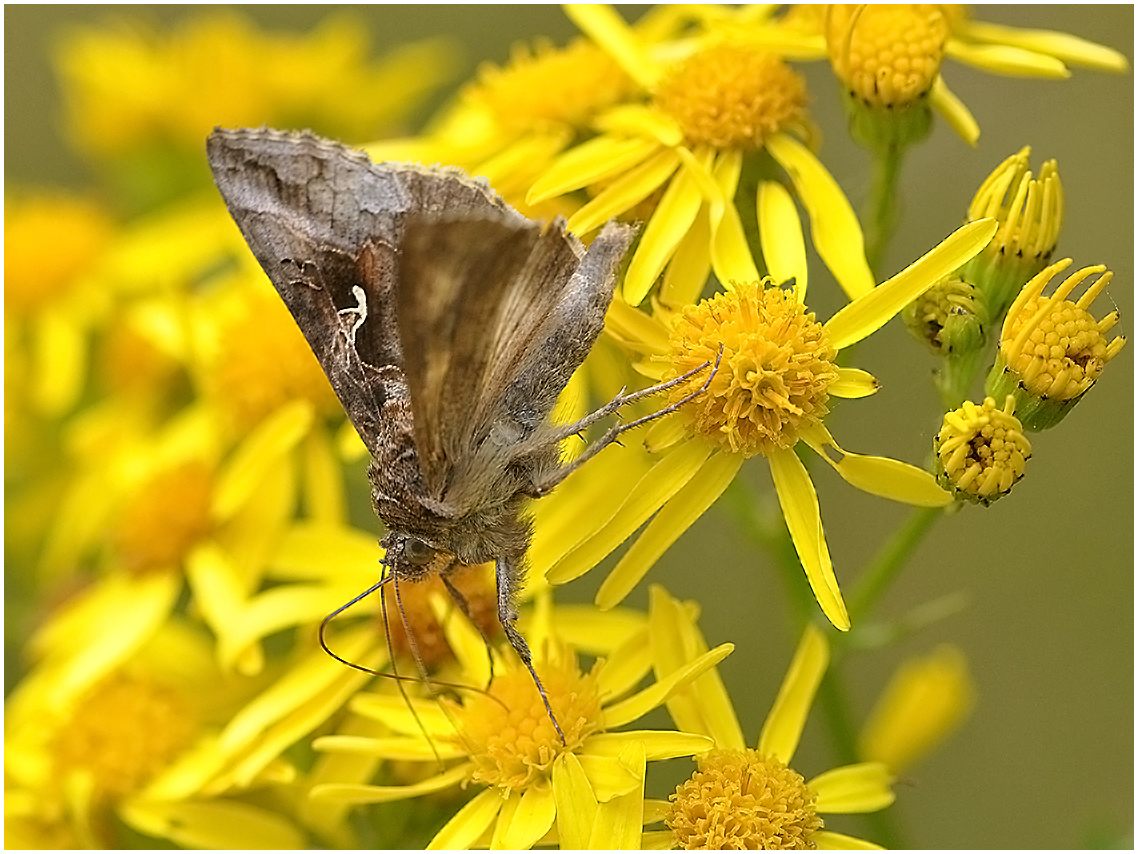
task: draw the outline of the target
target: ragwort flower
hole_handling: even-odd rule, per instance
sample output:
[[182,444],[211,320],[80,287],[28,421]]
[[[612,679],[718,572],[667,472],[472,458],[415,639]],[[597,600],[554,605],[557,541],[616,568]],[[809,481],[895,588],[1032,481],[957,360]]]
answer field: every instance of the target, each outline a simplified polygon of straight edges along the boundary
[[[805,631],[754,749],[746,746],[733,706],[713,669],[668,702],[676,725],[706,734],[715,740],[714,750],[697,756],[697,771],[674,792],[667,803],[649,802],[649,814],[663,820],[669,830],[645,832],[642,847],[715,850],[728,849],[877,848],[871,843],[824,829],[823,813],[862,813],[880,810],[893,803],[892,775],[882,762],[867,762],[835,768],[808,780],[790,766],[816,692],[829,662],[829,646],[822,631],[811,623]],[[669,673],[685,657],[707,645],[684,606],[655,586],[651,591],[654,665],[659,679]]]
[[[758,269],[744,234],[745,223],[765,229],[767,216],[761,205],[737,205],[736,196],[745,166],[764,152],[786,173],[809,213],[819,254],[851,298],[868,292],[874,286],[856,216],[836,182],[803,142],[812,139],[814,129],[807,115],[804,82],[776,53],[712,39],[695,40],[698,49],[681,59],[656,60],[670,51],[668,44],[655,45],[655,51],[610,10],[602,7],[569,7],[577,23],[628,72],[650,96],[650,104],[621,104],[599,114],[593,123],[601,134],[564,152],[534,184],[527,197],[530,204],[588,187],[596,192],[568,221],[569,230],[584,235],[614,216],[639,213],[641,202],[658,196],[630,262],[623,286],[624,299],[637,306],[664,273],[659,299],[672,306],[696,300],[710,270],[722,281],[758,279]],[[690,52],[690,41],[674,46]],[[759,181],[760,192],[772,181]],[[798,220],[793,204],[787,212]]]
[[[967,143],[975,144],[980,129],[965,105],[949,89],[940,72],[945,56],[988,72],[1007,75],[1061,79],[1070,76],[1066,63],[1115,72],[1125,71],[1128,64],[1122,53],[1064,33],[1011,28],[972,20],[964,7],[926,4],[875,5],[871,4],[818,6],[802,5],[794,6],[781,23],[794,36],[799,58],[829,58],[836,74],[856,102],[873,111],[897,113],[928,101]],[[731,31],[736,38],[743,34]]]
[[[551,583],[564,583],[584,573],[645,523],[649,524],[602,585],[596,601],[604,609],[622,600],[663,552],[720,496],[749,456],[766,456],[791,537],[819,604],[833,624],[843,631],[851,626],[830,559],[813,484],[795,449],[803,441],[850,483],[870,493],[921,506],[942,506],[952,501],[927,472],[894,460],[850,453],[839,446],[824,425],[829,397],[861,398],[877,391],[876,381],[864,371],[836,365],[838,352],[872,333],[928,287],[980,250],[991,237],[996,225],[991,220],[964,226],[912,265],[821,324],[803,305],[804,286],[779,288],[770,283],[733,283],[728,291],[684,310],[668,324],[616,301],[609,315],[610,330],[620,339],[658,361],[637,366],[657,378],[679,376],[703,364],[719,364],[712,375],[698,374],[671,390],[674,401],[708,386],[679,411],[664,417],[646,435],[646,445],[667,452],[637,480],[622,473],[575,474],[582,482],[601,477],[625,503],[574,504],[574,523],[583,534],[576,545],[546,572]],[[830,457],[828,448],[842,455],[839,462]]]
[[[667,731],[613,731],[650,711],[725,657],[733,647],[727,643],[691,661],[643,690],[633,691],[651,665],[646,630],[634,631],[587,672],[581,671],[576,654],[556,629],[559,619],[546,594],[527,630],[548,699],[566,739],[562,744],[528,672],[516,662],[509,665],[494,650],[493,678],[485,692],[471,694],[462,700],[407,699],[387,694],[359,694],[349,705],[356,714],[382,722],[394,734],[383,738],[331,736],[316,740],[318,750],[431,763],[444,762],[444,770],[410,785],[373,785],[324,781],[312,789],[311,798],[329,804],[391,802],[447,790],[459,784],[485,786],[435,835],[431,848],[463,848],[479,845],[527,849],[540,842],[560,840],[563,847],[635,847],[642,824],[645,761],[692,754],[710,746],[707,737]],[[465,684],[486,684],[490,674],[484,641],[462,616],[453,612],[446,626],[449,643],[465,665]],[[614,614],[616,625],[627,625],[625,618]]]

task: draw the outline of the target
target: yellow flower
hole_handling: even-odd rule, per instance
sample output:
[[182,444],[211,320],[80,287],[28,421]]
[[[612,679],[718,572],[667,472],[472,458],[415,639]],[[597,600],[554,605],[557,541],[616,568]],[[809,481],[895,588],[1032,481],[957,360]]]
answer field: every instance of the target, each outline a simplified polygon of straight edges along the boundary
[[[50,842],[67,847],[122,848],[113,816],[135,831],[190,847],[298,847],[304,840],[289,818],[237,797],[211,797],[192,785],[179,798],[154,798],[151,786],[174,766],[187,764],[212,738],[211,729],[228,716],[248,685],[226,679],[214,666],[212,650],[200,631],[181,621],[167,622],[140,642],[134,629],[154,616],[141,613],[125,588],[113,595],[106,588],[80,600],[47,624],[35,642],[41,658],[8,698],[5,718],[6,844],[37,847]],[[84,645],[101,634],[116,636],[117,643]],[[117,623],[108,623],[112,604]]]
[[963,276],[983,290],[987,321],[998,322],[1024,284],[1045,266],[1055,249],[1063,222],[1064,196],[1056,161],[1045,161],[1036,178],[1028,168],[1031,149],[1026,146],[1016,154],[1008,158],[989,175],[975,195],[968,211],[969,222],[989,217],[996,219],[1000,225],[995,237],[985,249],[964,267]]
[[[723,282],[760,278],[745,232],[757,222],[765,254],[773,244],[772,216],[761,198],[775,183],[751,175],[766,154],[785,172],[811,217],[811,235],[821,257],[851,298],[868,292],[873,285],[856,216],[836,182],[801,140],[810,140],[815,132],[805,111],[806,95],[803,81],[775,52],[709,39],[688,40],[654,45],[604,7],[569,7],[572,18],[636,80],[651,98],[650,104],[624,103],[598,114],[593,124],[601,134],[563,153],[533,185],[526,199],[532,204],[588,187],[595,195],[569,218],[568,228],[583,235],[618,215],[641,216],[639,205],[652,198],[651,212],[629,264],[623,287],[625,302],[637,306],[664,274],[658,299],[674,307],[697,299],[710,270]],[[759,191],[756,206],[735,203],[745,171]],[[657,60],[655,56],[690,51],[683,59]],[[798,218],[792,203],[779,209],[779,215]]]
[[[1102,265],[1083,268],[1070,276],[1050,297],[1043,297],[1042,291],[1053,277],[1071,264],[1071,259],[1064,259],[1041,271],[1023,289],[1007,313],[1001,335],[998,355],[988,379],[987,390],[990,395],[1014,395],[1020,419],[1028,430],[1041,430],[1056,425],[1097,381],[1107,365],[1124,347],[1125,339],[1120,336],[1108,341],[1107,334],[1118,322],[1119,314],[1116,309],[1099,321],[1088,311],[1094,300],[1108,285],[1113,275]],[[1095,274],[1099,275],[1076,302],[1067,299],[1074,289]]]
[[864,760],[881,762],[897,775],[903,773],[934,750],[970,716],[976,701],[976,689],[963,653],[955,646],[943,645],[926,655],[908,659],[900,665],[871,711],[859,736],[859,753]]
[[[823,325],[804,306],[802,284],[783,290],[769,282],[734,284],[730,290],[685,311],[669,325],[616,301],[609,315],[609,330],[635,350],[657,357],[658,363],[641,363],[637,368],[658,378],[678,375],[706,363],[719,363],[712,377],[701,372],[672,390],[677,399],[710,384],[689,403],[650,429],[645,441],[651,449],[668,451],[637,478],[617,469],[576,472],[564,486],[570,495],[592,479],[603,480],[610,495],[625,500],[614,508],[612,498],[596,504],[560,505],[562,513],[571,507],[581,539],[545,573],[550,583],[562,584],[584,573],[645,523],[649,524],[602,585],[595,601],[604,609],[621,601],[663,552],[724,492],[748,456],[763,455],[769,462],[780,504],[801,562],[821,608],[836,627],[845,631],[851,625],[830,560],[813,483],[794,448],[803,441],[850,483],[870,493],[921,506],[943,506],[952,500],[927,472],[888,458],[854,454],[840,448],[823,423],[829,397],[860,398],[876,392],[878,384],[866,371],[836,365],[837,353],[872,333],[937,280],[975,254],[992,237],[995,222],[969,223],[905,270],[841,310]],[[828,453],[830,447],[842,456],[837,462]]]
[[330,136],[357,139],[405,120],[411,109],[452,74],[453,49],[443,41],[414,42],[377,61],[370,59],[367,29],[353,14],[331,15],[306,35],[259,32],[246,18],[229,10],[195,14],[169,32],[150,31],[136,25],[78,27],[58,45],[56,60],[68,109],[67,121],[76,145],[98,157],[120,156],[159,145],[199,157],[203,141],[214,126],[257,126],[264,124],[310,126]]
[[[1061,79],[1070,76],[1066,63],[1120,73],[1129,67],[1125,57],[1115,50],[1063,33],[1012,28],[972,20],[963,6],[909,4],[887,5],[861,5],[795,6],[782,21],[782,28],[792,36],[800,58],[829,58],[838,77],[857,101],[874,110],[902,111],[926,98],[965,141],[975,145],[980,129],[965,105],[950,91],[939,70],[945,56],[984,71],[1004,75]],[[751,37],[770,39],[770,34],[758,33]]]
[[[393,734],[385,738],[328,736],[315,741],[316,749],[447,765],[443,771],[411,784],[381,786],[329,781],[325,775],[310,796],[322,804],[358,804],[396,801],[448,790],[458,784],[484,786],[436,835],[429,848],[463,848],[479,845],[527,849],[540,842],[559,841],[563,847],[636,847],[642,823],[645,762],[707,750],[709,739],[671,731],[614,731],[648,713],[727,655],[733,647],[728,643],[698,657],[643,690],[634,690],[651,665],[647,628],[630,631],[629,621],[621,615],[592,615],[591,652],[603,656],[587,673],[580,670],[575,652],[558,629],[563,619],[544,595],[527,629],[537,668],[566,740],[562,744],[528,672],[515,661],[508,666],[494,649],[493,679],[485,692],[467,694],[462,701],[410,699],[381,694],[358,695],[349,705],[356,714],[385,724]],[[446,626],[449,643],[465,666],[464,684],[486,684],[489,673],[485,643],[469,623],[454,612]],[[615,647],[598,648],[598,638],[620,639]]]
[[6,370],[6,379],[20,388],[35,412],[56,417],[74,406],[85,387],[90,336],[103,324],[112,304],[112,291],[100,270],[116,233],[109,214],[90,199],[45,193],[6,200],[5,217],[4,297],[7,365],[21,365],[20,375]]
[[[754,748],[747,748],[733,706],[713,670],[671,699],[668,707],[678,726],[711,736],[716,749],[697,758],[698,770],[671,795],[667,804],[649,802],[648,809],[664,821],[669,830],[645,832],[642,847],[673,847],[691,849],[722,849],[877,848],[873,843],[825,830],[822,813],[862,813],[880,810],[893,803],[892,774],[881,762],[866,762],[832,769],[808,780],[790,766],[819,683],[829,663],[829,646],[822,631],[812,624],[807,627]],[[685,656],[706,648],[706,642],[683,605],[655,586],[651,590],[654,659],[657,679],[668,675]]]
[[986,398],[980,407],[969,400],[959,409],[946,413],[943,425],[934,442],[937,464],[938,482],[959,498],[987,505],[1008,493],[1023,476],[1026,462],[1031,457],[1031,446],[1023,431],[1023,426],[1014,414],[1015,398],[1009,394],[1001,411],[992,397]]

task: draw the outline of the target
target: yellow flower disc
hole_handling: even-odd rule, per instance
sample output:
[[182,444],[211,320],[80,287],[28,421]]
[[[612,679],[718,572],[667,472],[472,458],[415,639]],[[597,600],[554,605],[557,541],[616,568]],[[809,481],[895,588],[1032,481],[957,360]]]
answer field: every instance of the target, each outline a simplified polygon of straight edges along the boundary
[[521,667],[495,677],[487,695],[476,695],[465,703],[457,715],[474,770],[473,779],[508,791],[548,784],[553,763],[562,752],[579,747],[587,737],[603,728],[597,668],[585,675],[580,674],[572,655],[563,663],[549,663],[538,668],[550,703],[565,737],[563,745],[552,723],[530,674]]
[[[685,405],[693,430],[732,452],[751,456],[795,445],[801,429],[821,420],[827,414],[828,388],[837,378],[834,350],[823,327],[790,290],[747,283],[688,308],[677,320],[670,339],[672,368],[668,375],[675,377],[708,362],[714,364],[722,345],[720,364],[707,390]],[[708,375],[703,371],[672,390],[673,401],[688,395],[705,384]]]
[[192,461],[160,473],[142,486],[126,505],[119,519],[115,539],[117,550],[126,569],[136,572],[179,566],[190,548],[210,531],[213,524],[210,514],[214,472],[202,461]]
[[1015,400],[1009,395],[1002,410],[997,408],[995,400],[988,396],[980,406],[967,400],[962,407],[946,414],[943,425],[935,440],[937,459],[938,482],[959,498],[987,504],[1007,494],[1024,473],[1025,465],[1031,454],[1031,445],[1023,433],[1022,425],[1013,413]]
[[852,94],[871,107],[894,108],[907,105],[927,93],[938,75],[949,33],[948,21],[938,5],[878,5],[856,6],[832,6],[826,25],[827,48],[835,74]]
[[720,149],[761,147],[768,137],[783,130],[797,128],[806,124],[806,90],[802,78],[775,55],[724,44],[715,46],[692,56],[662,82],[655,96],[655,105],[678,123],[690,145],[706,144]]
[[803,777],[773,757],[763,757],[753,749],[742,751],[713,751],[699,758],[698,769],[689,780],[681,784],[670,798],[671,805],[664,819],[671,832],[678,848],[708,850],[778,850],[815,848],[813,836],[824,824],[815,811],[817,795],[808,788]]
[[188,744],[195,727],[195,719],[185,698],[173,689],[142,678],[114,675],[97,685],[80,704],[66,726],[62,727],[54,745],[56,769],[60,777],[71,771],[81,771],[92,774],[98,795],[116,799],[136,791]]

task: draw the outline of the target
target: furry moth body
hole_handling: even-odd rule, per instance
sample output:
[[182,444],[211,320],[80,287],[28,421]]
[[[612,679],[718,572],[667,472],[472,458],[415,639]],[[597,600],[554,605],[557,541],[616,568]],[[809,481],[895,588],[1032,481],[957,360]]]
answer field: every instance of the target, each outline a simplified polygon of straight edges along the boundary
[[[531,527],[523,505],[553,489],[567,474],[635,423],[615,426],[569,465],[561,462],[561,441],[652,389],[619,397],[576,424],[557,426],[549,419],[558,397],[600,333],[613,292],[616,269],[634,236],[634,228],[610,221],[587,249],[557,219],[548,228],[517,213],[483,181],[472,181],[456,170],[397,163],[374,164],[362,153],[306,133],[216,129],[206,145],[218,190],[251,249],[291,312],[372,457],[368,472],[375,511],[387,526],[384,562],[396,583],[441,574],[443,581],[458,565],[496,562],[498,617],[510,643],[532,675],[555,727],[564,739],[516,623],[516,597],[523,580]],[[447,583],[460,608],[467,609],[460,595]]]

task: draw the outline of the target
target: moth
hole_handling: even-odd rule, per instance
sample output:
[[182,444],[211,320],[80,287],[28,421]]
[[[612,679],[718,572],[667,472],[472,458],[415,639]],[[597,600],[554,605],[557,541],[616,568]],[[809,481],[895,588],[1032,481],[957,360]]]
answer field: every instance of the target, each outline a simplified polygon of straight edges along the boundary
[[368,470],[374,508],[389,530],[383,539],[385,580],[417,581],[438,574],[462,611],[468,606],[447,577],[460,566],[495,561],[498,618],[509,642],[532,676],[558,734],[564,739],[517,624],[516,602],[532,532],[525,504],[547,493],[624,431],[648,419],[613,426],[571,462],[561,461],[561,441],[668,383],[618,397],[574,424],[556,425],[549,419],[557,399],[599,335],[612,297],[617,268],[636,232],[632,226],[609,222],[586,250],[560,217],[547,226],[533,221],[513,209],[483,181],[468,179],[460,170],[399,163],[372,163],[365,154],[306,132],[218,128],[207,139],[208,161],[230,214],[302,331],[372,458]]

